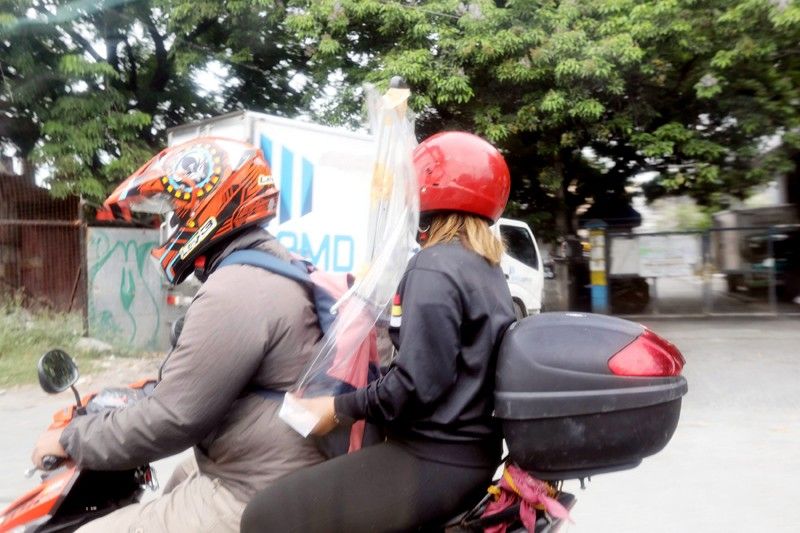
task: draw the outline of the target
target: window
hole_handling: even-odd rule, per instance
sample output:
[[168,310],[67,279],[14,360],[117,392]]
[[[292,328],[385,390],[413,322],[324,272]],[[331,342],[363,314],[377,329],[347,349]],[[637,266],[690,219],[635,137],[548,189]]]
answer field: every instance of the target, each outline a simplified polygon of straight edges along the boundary
[[525,228],[512,226],[500,225],[500,231],[501,235],[506,245],[508,255],[535,269],[538,269],[538,259],[535,247],[530,234]]

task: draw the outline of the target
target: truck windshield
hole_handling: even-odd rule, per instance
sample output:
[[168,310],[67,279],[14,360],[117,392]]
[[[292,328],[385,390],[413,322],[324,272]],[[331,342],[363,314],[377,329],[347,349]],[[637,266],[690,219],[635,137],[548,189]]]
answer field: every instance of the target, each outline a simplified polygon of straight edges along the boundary
[[500,225],[500,232],[507,249],[506,252],[515,259],[534,269],[538,269],[538,259],[536,250],[529,232],[524,228],[513,226]]

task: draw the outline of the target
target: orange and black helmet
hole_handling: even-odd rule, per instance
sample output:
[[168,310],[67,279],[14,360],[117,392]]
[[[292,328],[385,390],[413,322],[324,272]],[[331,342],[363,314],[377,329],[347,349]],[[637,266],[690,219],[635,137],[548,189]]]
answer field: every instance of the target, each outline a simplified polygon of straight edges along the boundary
[[196,260],[213,245],[229,238],[250,225],[266,222],[276,214],[278,194],[269,166],[260,150],[248,144],[228,139],[206,137],[165,149],[120,184],[104,203],[104,208],[109,209],[115,218],[130,218],[130,211],[156,213],[165,217],[160,246],[150,252],[157,259],[169,282],[173,284],[180,283],[191,272]]

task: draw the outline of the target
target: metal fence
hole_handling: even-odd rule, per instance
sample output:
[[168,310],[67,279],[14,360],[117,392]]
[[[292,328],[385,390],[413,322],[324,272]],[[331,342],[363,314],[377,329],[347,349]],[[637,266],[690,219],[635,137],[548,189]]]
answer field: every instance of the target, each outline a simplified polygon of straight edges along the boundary
[[78,198],[53,199],[48,191],[19,176],[0,174],[0,297],[14,299],[29,307],[44,308],[61,312],[86,312],[86,274],[83,265],[85,226],[81,220]]
[[771,315],[800,314],[800,225],[718,228],[702,231],[666,232],[640,234],[624,233],[607,233],[606,247],[610,306],[612,313],[626,315]]

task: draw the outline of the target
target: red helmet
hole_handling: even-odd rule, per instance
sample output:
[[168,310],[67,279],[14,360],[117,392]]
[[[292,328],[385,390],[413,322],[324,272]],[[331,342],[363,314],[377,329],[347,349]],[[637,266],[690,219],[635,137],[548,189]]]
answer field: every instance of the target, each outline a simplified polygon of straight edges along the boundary
[[426,139],[416,147],[413,156],[420,192],[420,212],[455,211],[474,214],[494,222],[500,217],[506,205],[510,190],[510,174],[504,158],[496,148],[481,138],[466,132],[451,131],[436,134]]
[[220,138],[200,138],[165,149],[120,184],[104,203],[104,207],[111,211],[117,218],[130,218],[130,210],[165,215],[161,245],[150,252],[158,261],[170,283],[179,284],[191,271],[196,259],[212,245],[232,236],[245,227],[268,220],[276,214],[278,195],[269,166],[260,150],[246,143]]

